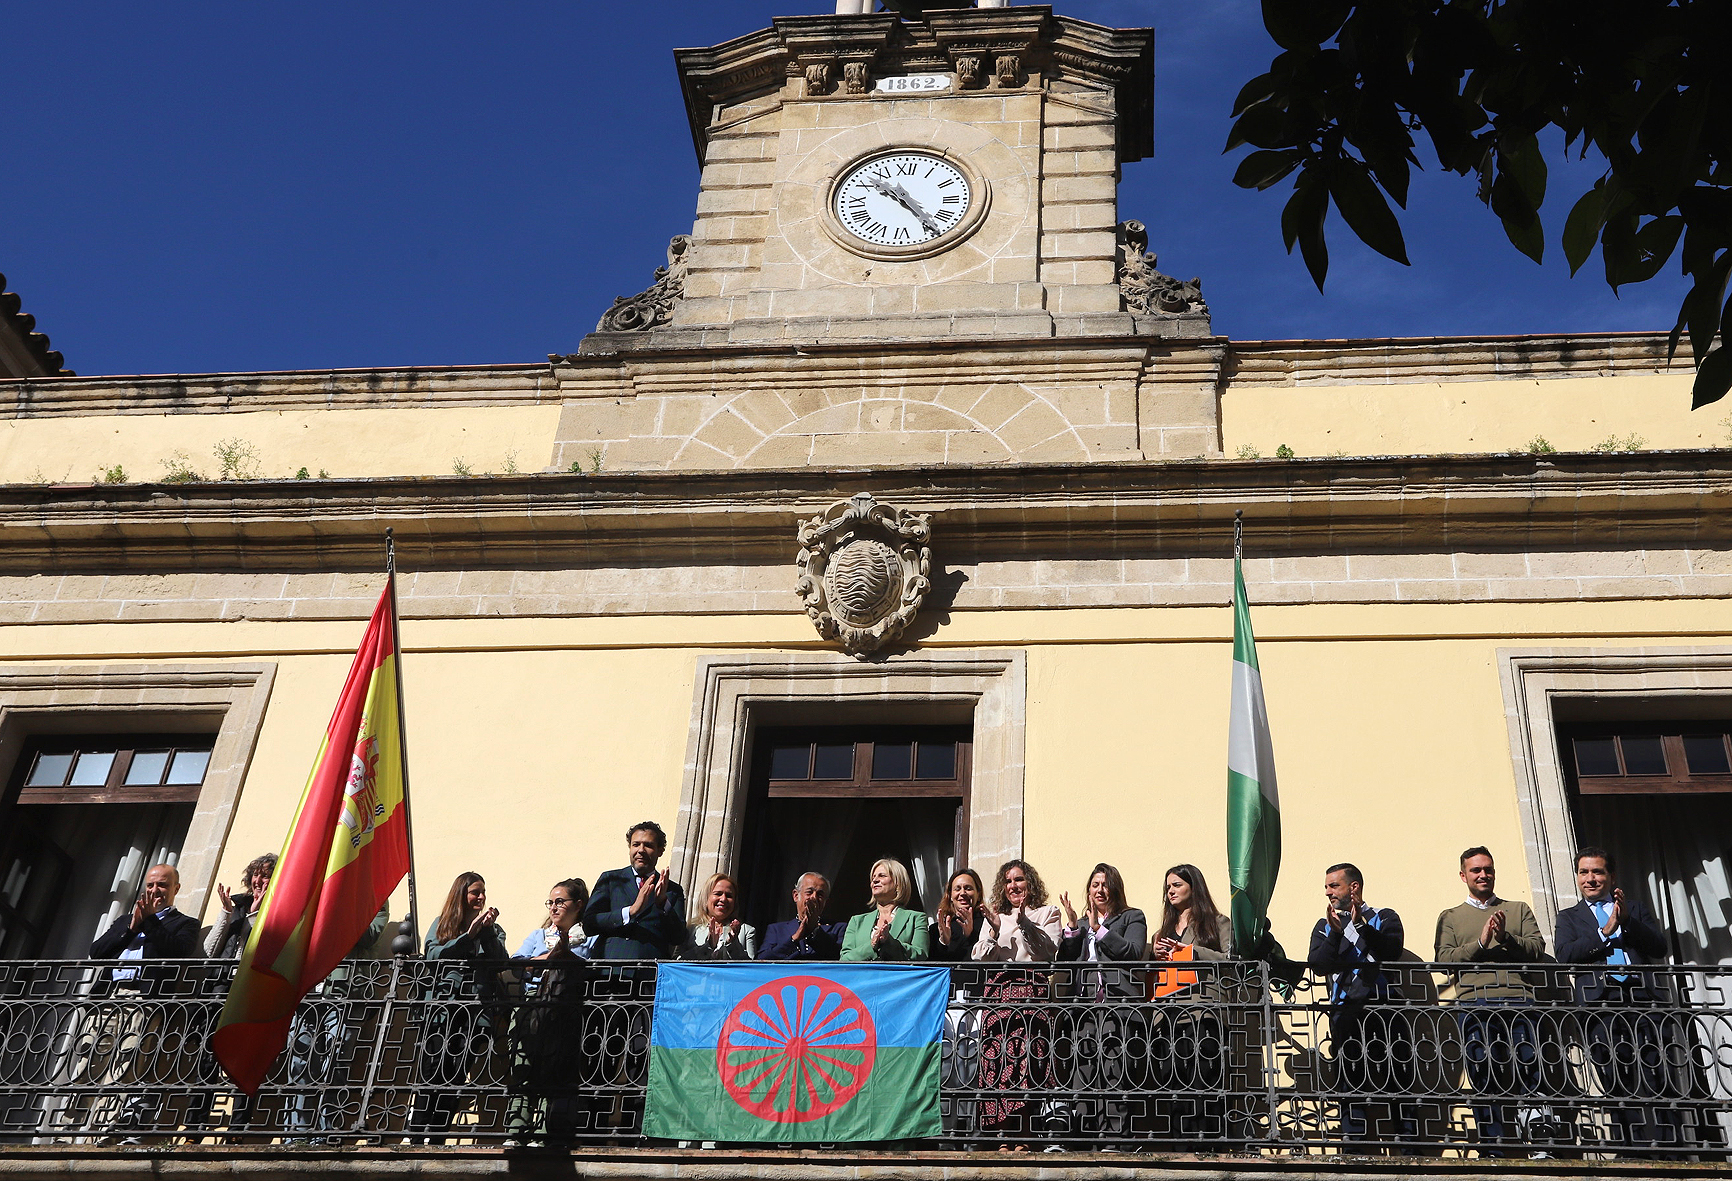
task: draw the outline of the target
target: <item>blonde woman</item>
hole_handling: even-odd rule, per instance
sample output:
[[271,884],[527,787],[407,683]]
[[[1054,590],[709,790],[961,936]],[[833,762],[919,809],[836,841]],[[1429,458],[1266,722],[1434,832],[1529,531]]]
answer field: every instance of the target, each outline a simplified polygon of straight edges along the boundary
[[743,961],[755,959],[758,948],[758,935],[755,928],[741,922],[737,915],[738,886],[734,879],[726,873],[716,873],[709,878],[699,896],[699,909],[689,924],[688,937],[679,954],[683,960],[726,960]]
[[880,859],[870,869],[870,884],[873,908],[850,919],[845,933],[840,957],[842,961],[923,961],[929,959],[929,932],[925,913],[905,907],[913,892],[908,870],[898,860]]

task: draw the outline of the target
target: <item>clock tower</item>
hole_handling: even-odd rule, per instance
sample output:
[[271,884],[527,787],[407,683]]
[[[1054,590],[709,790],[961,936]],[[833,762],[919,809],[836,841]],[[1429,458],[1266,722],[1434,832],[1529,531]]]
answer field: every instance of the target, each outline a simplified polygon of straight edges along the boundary
[[1202,336],[1209,332],[1200,298],[1180,316],[1155,314],[1140,325],[1119,284],[1126,247],[1115,200],[1119,168],[1152,152],[1152,31],[1115,30],[1054,14],[1049,6],[940,8],[903,5],[903,12],[792,17],[714,48],[677,51],[676,58],[702,174],[696,220],[689,238],[676,239],[669,262],[680,289],[646,317],[640,307],[606,318],[585,352],[755,342],[1126,335],[1142,332]]

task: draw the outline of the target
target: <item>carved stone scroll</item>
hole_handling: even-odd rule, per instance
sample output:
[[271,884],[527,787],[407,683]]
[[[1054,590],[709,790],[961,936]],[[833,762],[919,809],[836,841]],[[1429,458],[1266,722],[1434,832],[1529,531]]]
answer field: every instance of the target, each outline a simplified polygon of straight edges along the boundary
[[818,62],[805,66],[805,88],[807,96],[820,96],[828,93],[830,88],[830,65],[826,62]]
[[969,89],[981,85],[981,57],[967,55],[955,57],[954,64],[957,76],[959,89]]
[[1200,277],[1183,282],[1156,270],[1157,258],[1147,252],[1148,236],[1144,223],[1132,220],[1121,223],[1118,229],[1118,281],[1126,309],[1135,314],[1155,314],[1209,313],[1202,295]]
[[674,306],[683,295],[683,287],[689,263],[688,258],[692,243],[690,235],[678,235],[671,239],[667,252],[668,264],[655,270],[653,285],[635,296],[619,296],[597,324],[596,332],[622,332],[643,331],[667,322],[671,318]]
[[931,584],[930,514],[907,513],[876,501],[868,492],[832,504],[824,513],[799,523],[798,537],[801,547],[796,590],[821,637],[837,640],[848,654],[864,657],[893,641],[917,615]]
[[845,92],[851,94],[862,94],[867,92],[870,86],[869,65],[864,62],[849,62],[844,65]]
[[1002,88],[1014,88],[1022,83],[1020,56],[1013,54],[999,54],[995,61],[997,85]]

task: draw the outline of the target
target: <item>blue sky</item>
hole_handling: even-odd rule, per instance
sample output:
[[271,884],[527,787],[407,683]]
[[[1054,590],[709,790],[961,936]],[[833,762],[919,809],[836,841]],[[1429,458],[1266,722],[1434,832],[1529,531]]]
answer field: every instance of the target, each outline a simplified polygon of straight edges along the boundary
[[[537,361],[575,348],[614,296],[644,288],[671,235],[690,229],[698,172],[671,60],[674,46],[712,44],[766,25],[772,15],[828,10],[823,0],[683,0],[619,5],[580,0],[460,6],[443,0],[129,5],[60,0],[10,8],[0,56],[7,117],[0,190],[0,272],[81,374],[166,373]],[[1598,276],[1598,259],[1572,281],[1555,243],[1565,210],[1594,172],[1554,154],[1547,265],[1539,268],[1514,251],[1465,181],[1428,172],[1416,182],[1405,221],[1413,267],[1404,269],[1358,246],[1332,217],[1330,288],[1321,296],[1279,240],[1279,193],[1245,193],[1229,183],[1238,155],[1222,156],[1232,96],[1274,56],[1252,0],[1058,0],[1056,11],[1112,25],[1153,24],[1157,33],[1156,156],[1125,168],[1120,215],[1146,221],[1163,271],[1202,278],[1218,332],[1240,339],[1571,332],[1670,327],[1684,284],[1672,274],[1614,297]]]

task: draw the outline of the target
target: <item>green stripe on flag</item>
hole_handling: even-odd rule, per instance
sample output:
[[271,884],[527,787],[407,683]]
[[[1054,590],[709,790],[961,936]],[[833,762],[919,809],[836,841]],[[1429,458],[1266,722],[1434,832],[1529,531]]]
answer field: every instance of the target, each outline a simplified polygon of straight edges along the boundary
[[1229,730],[1227,836],[1231,901],[1230,910],[1236,949],[1241,956],[1254,955],[1263,938],[1268,905],[1278,876],[1281,854],[1280,814],[1274,762],[1259,667],[1240,561],[1236,556],[1234,590],[1234,649]]
[[715,1050],[651,1047],[644,1135],[663,1139],[771,1142],[846,1142],[936,1137],[942,1133],[939,1099],[940,1044],[912,1047],[878,1047],[870,1075],[858,1093],[832,1113],[800,1121],[763,1117],[745,1109],[723,1086]]

